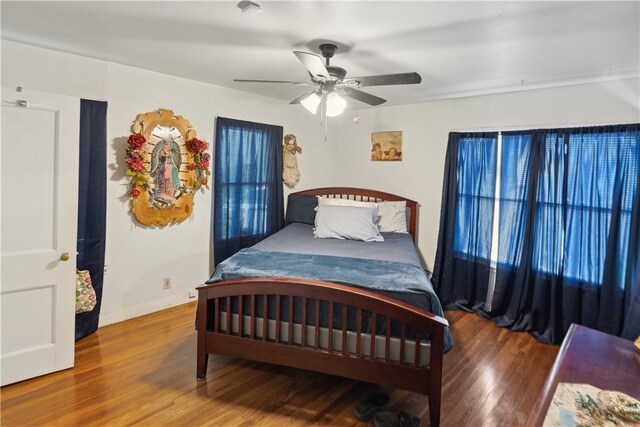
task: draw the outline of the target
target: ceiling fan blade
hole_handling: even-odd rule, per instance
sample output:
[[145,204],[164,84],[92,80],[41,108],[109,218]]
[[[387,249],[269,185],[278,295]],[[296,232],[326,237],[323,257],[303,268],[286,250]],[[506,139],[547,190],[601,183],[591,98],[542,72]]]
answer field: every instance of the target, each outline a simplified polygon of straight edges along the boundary
[[405,73],[393,74],[350,78],[343,83],[348,83],[353,81],[357,81],[361,87],[370,86],[396,85],[411,84],[419,84],[422,80],[420,75],[415,72],[410,73]]
[[234,79],[234,82],[238,82],[259,83],[276,83],[291,84],[295,86],[309,86],[313,84],[306,82],[287,81],[265,80],[240,79]]
[[292,104],[299,104],[301,101],[317,91],[318,90],[314,89],[312,90],[307,92],[298,97],[289,103]]
[[370,105],[375,106],[382,104],[387,101],[384,99],[359,90],[348,87],[342,87],[338,89],[339,93],[345,96],[352,98]]
[[331,79],[330,75],[323,62],[321,58],[317,55],[305,52],[297,51],[292,52],[295,54],[297,58],[301,61],[313,78],[323,78],[327,80]]

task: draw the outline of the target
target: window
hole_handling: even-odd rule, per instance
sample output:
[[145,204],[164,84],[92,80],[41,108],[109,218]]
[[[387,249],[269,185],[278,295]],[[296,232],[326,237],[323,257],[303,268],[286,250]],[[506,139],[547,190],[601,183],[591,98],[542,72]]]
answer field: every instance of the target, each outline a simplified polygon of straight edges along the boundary
[[444,305],[482,311],[499,325],[518,331],[527,331],[543,342],[560,343],[573,322],[611,334],[628,337],[637,337],[640,318],[637,301],[640,296],[637,263],[640,247],[640,176],[640,123],[597,127],[550,129],[495,133],[497,138],[483,141],[473,134],[450,133],[447,151],[438,243],[433,275],[435,287]]
[[214,197],[214,254],[216,265],[241,249],[252,245],[280,229],[284,220],[282,177],[282,127],[218,117],[216,124],[216,141]]
[[479,260],[489,260],[491,252],[491,240],[496,177],[496,148],[497,134],[463,134],[458,141],[457,164],[457,189],[456,198],[454,251],[460,257]]
[[548,133],[544,140],[544,154],[543,161],[538,178],[536,201],[535,223],[533,237],[534,241],[533,264],[534,271],[550,275],[558,275],[562,272],[564,250],[565,226],[565,205],[564,201],[565,187],[565,166],[566,162],[565,145],[565,135],[561,133]]
[[519,265],[522,254],[523,241],[526,237],[525,221],[522,220],[527,208],[527,204],[531,147],[532,137],[531,133],[511,133],[509,134],[500,134],[498,140],[499,166],[500,173],[496,175],[498,200],[496,204],[495,215],[498,219],[493,235],[493,248],[491,260],[494,266],[498,263],[505,265]]
[[[620,208],[620,242],[628,242],[633,201],[636,191],[639,157],[637,144],[638,132],[613,132],[599,131],[595,127],[585,130],[532,131],[499,133],[497,139],[460,138],[458,152],[458,188],[456,210],[455,251],[460,256],[486,260],[499,268],[517,268],[522,262],[522,251],[525,239],[534,239],[532,266],[534,272],[550,275],[560,275],[567,279],[583,283],[602,284],[605,259],[613,209]],[[539,170],[534,178],[530,177],[531,159],[538,153],[532,153],[534,145],[541,150]],[[537,181],[534,207],[528,205],[531,178]],[[621,244],[617,249],[622,260],[627,254],[628,244]],[[615,200],[616,186],[621,186],[621,181],[625,181],[624,192]],[[490,171],[494,166],[498,173]]]
[[[636,193],[639,158],[637,144],[637,132],[599,132],[573,134],[569,135],[566,151],[566,224],[565,231],[563,275],[568,278],[595,284],[602,283],[605,260],[612,217],[619,217],[620,234],[616,238],[622,243],[617,248],[622,259],[626,259],[631,221],[633,198]],[[622,268],[618,276],[623,283],[626,272]],[[613,215],[613,209],[619,209],[619,215]]]

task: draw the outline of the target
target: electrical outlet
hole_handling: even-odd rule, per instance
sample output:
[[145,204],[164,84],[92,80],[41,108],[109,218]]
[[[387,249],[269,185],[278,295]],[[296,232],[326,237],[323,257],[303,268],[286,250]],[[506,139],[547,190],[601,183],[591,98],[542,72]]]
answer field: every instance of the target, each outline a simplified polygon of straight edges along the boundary
[[196,298],[196,291],[188,291],[188,297],[189,299]]
[[171,278],[164,278],[163,281],[163,290],[166,290],[171,289]]

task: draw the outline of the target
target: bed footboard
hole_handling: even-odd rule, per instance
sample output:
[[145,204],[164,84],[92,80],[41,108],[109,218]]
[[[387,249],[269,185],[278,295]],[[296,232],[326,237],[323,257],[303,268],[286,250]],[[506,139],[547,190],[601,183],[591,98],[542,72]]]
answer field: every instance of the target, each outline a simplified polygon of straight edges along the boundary
[[[197,323],[197,379],[205,380],[210,353],[224,355],[310,370],[393,387],[428,395],[431,426],[439,425],[440,411],[444,327],[448,325],[445,319],[407,304],[361,289],[320,281],[285,278],[248,278],[222,281],[199,287]],[[302,300],[302,327],[298,326],[301,339],[294,339],[294,298]],[[328,306],[330,322],[322,329],[320,319],[320,303]],[[426,333],[429,337],[430,351],[427,365],[420,362],[426,359],[421,354],[424,350],[421,340]],[[400,358],[391,358],[391,340],[400,341]],[[355,328],[347,328],[347,312],[356,311]],[[250,312],[243,313],[243,298],[250,298]],[[391,324],[400,325],[399,337],[392,337]],[[307,316],[307,304],[316,305],[312,319]],[[411,358],[405,354],[406,343],[413,341]],[[355,349],[347,343],[347,335],[355,336]],[[231,310],[233,298],[238,300],[236,317]],[[285,312],[288,322],[283,318],[283,301],[288,301]],[[256,307],[257,299],[261,299],[261,307]],[[256,313],[261,310],[264,320]],[[340,317],[337,328],[335,317]],[[321,340],[321,329],[326,332]],[[377,326],[384,325],[381,333]],[[269,320],[270,312],[276,314]],[[367,324],[362,320],[368,318]]]

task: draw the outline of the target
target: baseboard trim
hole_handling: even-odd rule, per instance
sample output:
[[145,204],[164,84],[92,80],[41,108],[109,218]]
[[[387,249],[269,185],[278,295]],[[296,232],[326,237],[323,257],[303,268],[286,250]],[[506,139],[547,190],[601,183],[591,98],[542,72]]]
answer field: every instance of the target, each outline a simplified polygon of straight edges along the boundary
[[100,313],[99,323],[99,327],[105,326],[145,315],[160,311],[164,309],[194,301],[193,297],[190,299],[186,293],[182,293],[159,300],[152,301],[129,307],[124,310],[118,312],[105,314]]

